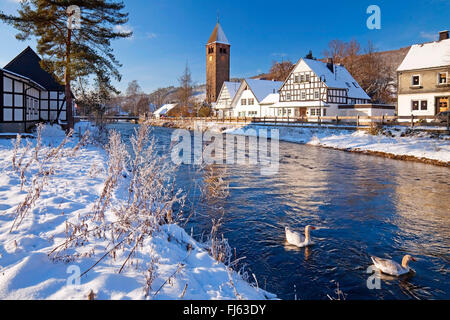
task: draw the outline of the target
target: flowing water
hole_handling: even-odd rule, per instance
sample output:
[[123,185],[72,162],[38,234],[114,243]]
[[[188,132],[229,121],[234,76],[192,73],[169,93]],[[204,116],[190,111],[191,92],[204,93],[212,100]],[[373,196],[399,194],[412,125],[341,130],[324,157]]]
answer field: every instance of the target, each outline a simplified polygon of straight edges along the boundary
[[[257,277],[259,286],[278,295],[281,299],[328,299],[327,295],[335,297],[336,283],[348,299],[450,299],[450,172],[448,168],[339,151],[304,145],[280,142],[280,169],[277,175],[265,177],[260,175],[260,168],[248,166],[228,166],[225,178],[230,187],[230,194],[223,204],[226,212],[221,230],[239,257],[244,257],[250,271]],[[368,274],[367,269],[371,264],[370,255],[393,259],[400,262],[405,254],[412,254],[418,261],[410,266],[416,271],[415,276],[398,279],[382,277],[380,289],[370,290],[367,285]],[[307,224],[318,228],[311,233],[316,245],[308,248],[299,249],[285,244],[285,225],[302,231]],[[195,235],[210,232],[211,217],[219,213],[198,207],[187,228],[189,234],[192,227]],[[190,192],[190,201],[195,202],[199,192],[193,192],[194,181],[198,181],[200,173],[190,166],[181,166],[177,172],[178,186]],[[170,144],[172,129],[155,128],[152,134],[158,139],[160,152],[166,152]],[[111,126],[122,132],[125,140],[133,133],[135,126],[127,124]]]

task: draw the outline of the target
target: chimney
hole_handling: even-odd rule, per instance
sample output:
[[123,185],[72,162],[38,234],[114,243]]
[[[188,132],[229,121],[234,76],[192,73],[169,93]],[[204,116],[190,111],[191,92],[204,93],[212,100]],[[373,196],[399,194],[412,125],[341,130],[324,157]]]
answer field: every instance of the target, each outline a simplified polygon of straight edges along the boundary
[[334,73],[334,65],[333,58],[328,58],[327,62],[327,66],[330,71]]
[[439,32],[439,41],[445,40],[449,39],[449,32],[450,31],[447,30]]

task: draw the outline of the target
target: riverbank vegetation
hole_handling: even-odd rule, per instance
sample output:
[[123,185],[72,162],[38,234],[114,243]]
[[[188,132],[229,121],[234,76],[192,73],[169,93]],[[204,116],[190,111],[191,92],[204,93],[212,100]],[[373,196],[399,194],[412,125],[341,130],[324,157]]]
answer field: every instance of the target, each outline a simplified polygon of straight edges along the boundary
[[[265,299],[275,297],[248,282],[249,276],[234,269],[237,263],[226,240],[219,232],[220,220],[214,221],[210,235],[201,243],[196,241],[180,227],[188,218],[183,210],[186,193],[174,187],[174,168],[169,160],[155,152],[155,142],[150,140],[149,127],[142,125],[131,140],[131,149],[127,147],[119,133],[111,132],[107,147],[103,150],[91,144],[87,133],[78,140],[56,128],[47,126],[39,129],[35,140],[25,141],[19,137],[14,141],[0,140],[0,149],[5,156],[0,162],[1,174],[0,196],[3,200],[0,229],[0,255],[1,259],[0,298],[27,299],[86,299],[94,296],[98,299]],[[211,177],[211,188],[219,188],[220,180]]]

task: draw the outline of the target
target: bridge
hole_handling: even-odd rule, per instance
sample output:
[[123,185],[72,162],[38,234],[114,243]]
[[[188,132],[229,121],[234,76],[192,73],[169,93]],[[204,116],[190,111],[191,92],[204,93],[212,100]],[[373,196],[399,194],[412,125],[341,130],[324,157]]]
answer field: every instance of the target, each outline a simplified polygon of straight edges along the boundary
[[[103,116],[102,119],[108,122],[137,122],[141,119],[140,118],[139,116],[123,116],[119,115],[117,116]],[[92,117],[86,116],[75,116],[74,119],[80,121],[87,121],[92,120]]]

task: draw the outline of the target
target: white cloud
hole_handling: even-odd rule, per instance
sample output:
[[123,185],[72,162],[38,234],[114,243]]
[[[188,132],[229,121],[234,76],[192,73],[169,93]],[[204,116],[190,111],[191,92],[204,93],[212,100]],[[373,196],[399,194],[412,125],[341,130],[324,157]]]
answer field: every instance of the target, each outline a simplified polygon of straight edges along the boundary
[[117,32],[126,33],[133,32],[133,28],[129,25],[116,25],[114,28],[115,31]]
[[153,39],[157,38],[157,34],[155,33],[146,33],[146,39]]
[[436,32],[426,32],[422,31],[421,33],[420,31],[420,37],[427,40],[432,41],[436,41],[438,38],[438,33]]

